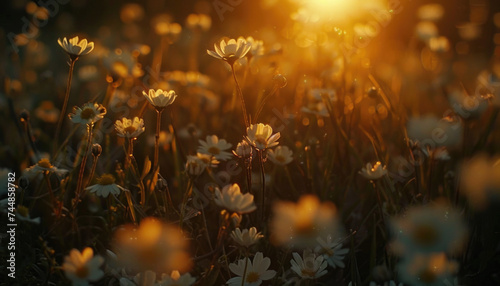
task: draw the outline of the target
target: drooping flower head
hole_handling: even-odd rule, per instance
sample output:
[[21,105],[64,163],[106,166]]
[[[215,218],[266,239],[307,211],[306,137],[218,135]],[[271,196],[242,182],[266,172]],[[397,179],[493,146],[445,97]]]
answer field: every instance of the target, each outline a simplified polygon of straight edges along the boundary
[[225,61],[231,65],[233,65],[235,61],[242,58],[249,52],[252,47],[251,44],[242,38],[237,40],[231,39],[226,42],[225,40],[221,40],[220,45],[214,44],[215,53],[214,51],[207,50],[208,54],[218,59]]
[[237,145],[235,150],[233,150],[233,154],[239,158],[248,159],[252,157],[252,154],[253,150],[251,146],[246,140],[244,140],[237,144]]
[[132,138],[136,138],[142,133],[145,131],[144,122],[145,121],[141,118],[135,117],[132,119],[128,119],[124,117],[120,120],[115,121],[115,130],[117,131],[117,135],[121,137]]
[[259,123],[250,125],[247,129],[247,135],[245,138],[249,144],[258,150],[264,150],[275,146],[279,144],[277,141],[280,137],[280,131],[272,135],[273,130],[272,127],[266,124]]
[[73,113],[69,114],[69,117],[73,123],[93,124],[102,119],[106,113],[106,109],[103,105],[95,103],[85,103],[82,108],[75,106],[73,109]]
[[241,193],[240,188],[236,183],[232,185],[228,185],[223,188],[222,191],[218,189],[215,190],[215,203],[219,206],[231,212],[235,212],[240,214],[249,213],[253,211],[257,208],[254,202],[254,196],[248,193],[244,194]]
[[116,184],[115,183],[115,179],[113,175],[109,174],[103,174],[102,176],[97,179],[97,184],[87,187],[86,190],[91,191],[89,192],[94,193],[98,196],[100,196],[106,198],[111,194],[116,196],[120,194],[121,190],[125,189],[124,188]]
[[58,39],[58,43],[72,59],[73,60],[79,57],[79,56],[89,54],[94,48],[94,42],[88,42],[87,39],[81,39],[80,41],[78,36],[77,36],[70,39],[68,41],[66,37],[64,37],[61,41],[61,38]]
[[166,91],[159,89],[155,90],[150,88],[147,94],[144,90],[143,94],[148,100],[157,110],[161,110],[170,105],[174,102],[177,96],[177,95],[174,90]]
[[104,263],[104,258],[99,255],[94,257],[94,254],[92,248],[88,247],[81,252],[76,249],[72,249],[69,255],[64,258],[63,269],[65,273],[66,277],[72,281],[73,285],[89,285],[89,282],[94,282],[99,280],[104,276],[104,272],[98,268]]

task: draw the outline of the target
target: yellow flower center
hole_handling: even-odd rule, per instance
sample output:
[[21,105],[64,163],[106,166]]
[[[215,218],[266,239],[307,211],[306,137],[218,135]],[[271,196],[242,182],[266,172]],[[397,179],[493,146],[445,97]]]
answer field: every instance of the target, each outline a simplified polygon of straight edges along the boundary
[[85,120],[88,120],[92,118],[96,115],[94,109],[89,107],[83,109],[80,115],[81,118]]
[[125,132],[130,134],[136,131],[137,129],[133,126],[127,126],[129,127],[125,127],[124,130]]
[[53,167],[48,159],[42,159],[38,162],[38,166],[46,169],[49,169]]
[[220,154],[220,149],[214,146],[213,146],[209,148],[208,151],[210,153],[216,155]]
[[109,185],[114,184],[115,180],[114,176],[110,174],[104,174],[99,178],[97,183],[100,185]]
[[76,269],[75,274],[77,277],[82,279],[87,278],[89,274],[89,270],[87,266],[86,265],[82,265]]
[[438,240],[439,236],[438,232],[434,226],[426,224],[423,224],[416,227],[412,234],[412,239],[413,237],[414,241],[423,246],[430,246],[436,242]]
[[258,273],[254,272],[251,272],[247,274],[246,278],[246,282],[251,283],[257,282],[259,280],[260,276]]
[[286,161],[285,157],[281,155],[276,155],[278,156],[275,156],[276,161],[283,163]]
[[257,136],[255,139],[255,142],[261,145],[265,146],[267,145],[267,141],[265,137],[261,136]]
[[302,269],[301,274],[302,272],[302,276],[313,277],[316,275],[316,271],[315,271],[308,269]]

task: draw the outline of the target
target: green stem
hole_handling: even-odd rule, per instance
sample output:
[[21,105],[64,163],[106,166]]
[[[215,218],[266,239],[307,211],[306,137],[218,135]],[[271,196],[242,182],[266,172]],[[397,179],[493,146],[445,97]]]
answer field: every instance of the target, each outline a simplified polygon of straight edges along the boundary
[[244,117],[245,127],[248,128],[249,126],[249,122],[247,112],[243,95],[239,84],[237,80],[234,68],[234,63],[231,67],[233,78],[235,82],[236,88],[241,102],[242,110]]
[[88,123],[87,126],[87,140],[86,144],[85,151],[83,155],[80,167],[78,179],[77,183],[77,187],[75,195],[75,200],[73,206],[74,209],[78,203],[81,196],[81,191],[83,184],[83,178],[87,160],[87,155],[89,151],[92,140],[93,129],[94,123]]
[[53,152],[57,152],[58,141],[63,122],[66,114],[67,106],[69,100],[69,96],[71,87],[72,78],[74,66],[76,62],[78,59],[78,57],[70,57],[69,68],[68,78],[66,90],[63,105],[60,114],[57,127],[56,130],[54,139]]
[[155,150],[154,157],[153,172],[155,172],[158,167],[159,153],[159,145],[160,133],[161,117],[163,109],[157,109],[157,121],[156,126],[155,145]]
[[258,151],[259,156],[259,160],[261,172],[262,186],[262,195],[261,199],[262,213],[262,219],[264,219],[265,215],[265,197],[266,193],[265,174],[264,164],[263,155],[263,151],[261,150]]

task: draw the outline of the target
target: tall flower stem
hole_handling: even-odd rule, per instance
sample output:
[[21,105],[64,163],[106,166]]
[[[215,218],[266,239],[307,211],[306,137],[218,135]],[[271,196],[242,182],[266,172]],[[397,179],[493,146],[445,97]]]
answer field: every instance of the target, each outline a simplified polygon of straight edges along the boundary
[[261,199],[262,209],[262,218],[266,217],[265,216],[265,199],[266,191],[265,172],[264,166],[263,151],[261,150],[258,151],[260,167],[261,171],[262,189],[262,195]]
[[100,156],[93,156],[93,162],[91,171],[86,186],[90,185],[90,184],[95,173],[95,170],[97,165],[98,157]]
[[74,66],[76,62],[78,59],[78,57],[70,57],[69,66],[68,78],[66,90],[63,105],[60,114],[54,138],[53,153],[57,151],[58,143],[58,141],[63,122],[66,114],[67,106],[69,100],[69,96],[70,92],[73,73]]
[[243,113],[244,117],[245,127],[248,128],[249,126],[249,121],[245,103],[241,88],[237,80],[234,68],[234,64],[232,64],[231,67],[233,78],[234,79],[237,91],[238,94],[240,99]]
[[246,252],[245,257],[245,265],[243,274],[242,279],[241,286],[244,286],[245,284],[246,277],[247,271],[248,261],[249,257],[248,259],[248,255]]
[[76,208],[76,204],[77,205],[80,198],[82,186],[83,186],[83,178],[86,164],[87,160],[87,155],[89,151],[92,140],[92,138],[94,123],[88,123],[87,126],[87,140],[86,144],[85,151],[83,154],[78,177],[76,193],[75,194],[75,200],[72,207]]
[[159,145],[160,133],[161,117],[163,109],[156,109],[157,113],[156,133],[155,136],[155,148],[154,157],[153,172],[155,172],[158,166],[159,152]]

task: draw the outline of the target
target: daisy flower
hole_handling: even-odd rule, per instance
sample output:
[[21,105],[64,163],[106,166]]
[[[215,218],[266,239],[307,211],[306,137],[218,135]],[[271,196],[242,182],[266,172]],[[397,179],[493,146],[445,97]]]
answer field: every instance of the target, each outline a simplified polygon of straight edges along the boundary
[[291,269],[303,279],[315,279],[321,277],[327,273],[327,262],[325,261],[323,256],[317,256],[310,250],[305,250],[302,257],[296,252],[292,253],[293,258],[290,262],[292,266]]
[[408,255],[412,253],[450,252],[460,250],[467,234],[466,228],[461,218],[459,213],[447,206],[441,205],[433,205],[435,206],[414,207],[408,210],[404,216],[392,220],[391,225],[395,238],[393,245],[394,251]]
[[399,279],[408,285],[421,286],[439,286],[444,285],[443,281],[452,278],[454,274],[458,271],[458,263],[450,260],[446,257],[446,253],[439,253],[425,254],[427,255],[420,254],[413,256],[409,259],[402,260],[397,267],[398,271]]
[[189,155],[191,156],[187,156],[187,161],[185,167],[186,172],[190,175],[193,176],[200,176],[207,167],[207,164],[197,156],[193,156]]
[[279,146],[272,150],[268,150],[267,153],[268,157],[271,161],[277,165],[284,166],[290,163],[293,159],[293,152],[286,146]]
[[247,141],[244,140],[237,144],[237,145],[235,150],[233,150],[233,154],[238,157],[241,158],[251,158],[253,149],[252,148]]
[[248,247],[256,243],[257,243],[260,238],[265,237],[259,232],[256,231],[258,230],[254,227],[249,228],[251,229],[246,229],[240,230],[240,228],[236,228],[236,229],[232,231],[231,236],[234,241],[241,246],[246,247]]
[[72,281],[73,285],[84,286],[89,285],[89,282],[94,282],[99,280],[104,276],[104,272],[98,268],[104,263],[104,258],[98,255],[94,257],[94,254],[92,248],[88,247],[81,252],[76,249],[72,249],[69,255],[64,258],[64,262],[62,266],[65,273],[66,277]]
[[166,274],[162,274],[162,279],[155,285],[162,286],[189,286],[193,284],[196,280],[197,279],[193,277],[188,273],[181,275],[180,275],[179,271],[175,270],[173,271],[172,271],[170,275]]
[[342,244],[338,241],[333,241],[330,235],[325,242],[322,238],[318,238],[318,242],[320,246],[315,249],[317,253],[321,253],[331,267],[335,268],[337,267],[342,268],[346,267],[343,261],[345,257],[350,250],[346,248],[342,248]]
[[58,43],[72,59],[78,58],[79,56],[89,54],[94,48],[94,42],[88,42],[87,39],[82,39],[80,40],[78,36],[77,36],[70,39],[68,41],[66,37],[62,38],[64,39],[59,38]]
[[382,177],[387,174],[386,166],[382,166],[381,162],[377,161],[372,167],[371,163],[366,163],[366,167],[362,168],[358,173],[360,174],[367,179],[372,180],[376,180]]
[[242,37],[239,37],[238,40],[242,39],[243,40],[244,40],[251,45],[251,48],[246,55],[248,57],[257,57],[263,55],[264,53],[263,41],[259,40],[256,40],[252,37],[247,37],[246,39]]
[[215,190],[215,203],[219,206],[229,211],[234,212],[241,214],[253,212],[257,208],[254,202],[254,196],[248,193],[244,194],[241,194],[240,187],[236,184],[225,186],[221,191],[218,189]]
[[172,104],[175,100],[177,96],[177,95],[174,90],[166,91],[159,89],[155,90],[150,88],[147,94],[144,90],[143,94],[151,104],[152,105],[158,110],[158,109],[162,109]]
[[200,146],[197,151],[197,152],[214,156],[217,160],[221,160],[223,161],[231,158],[231,153],[224,151],[231,148],[232,144],[228,143],[225,139],[220,139],[215,135],[211,136],[207,136],[205,141],[199,139]]
[[132,138],[136,138],[145,131],[144,122],[144,120],[135,116],[133,119],[128,119],[124,117],[120,120],[115,121],[115,130],[117,131],[117,135],[120,137]]
[[109,174],[105,174],[101,176],[101,177],[97,179],[97,184],[90,186],[85,189],[86,190],[90,191],[90,192],[102,197],[107,198],[109,194],[116,195],[114,196],[119,195],[121,190],[124,190],[124,188],[116,184],[115,183],[115,179],[113,175]]
[[242,58],[249,52],[252,47],[251,44],[242,38],[237,40],[231,39],[227,41],[223,40],[219,43],[219,47],[216,43],[214,46],[215,52],[213,51],[207,50],[207,53],[213,57],[225,61],[231,65],[233,65],[235,61]]
[[272,127],[266,124],[258,123],[260,124],[253,124],[247,128],[247,135],[245,138],[248,142],[248,143],[254,147],[258,150],[262,150],[273,147],[279,144],[277,141],[280,137],[280,131],[272,135],[273,130]]
[[180,229],[174,225],[164,223],[155,218],[148,217],[142,219],[139,226],[131,224],[119,227],[114,235],[113,246],[113,251],[116,255],[120,266],[137,272],[142,272],[150,270],[159,273],[169,273],[174,270],[182,272],[190,270],[192,264],[188,251],[189,247],[188,242]]
[[93,124],[102,119],[107,112],[105,107],[100,104],[94,103],[85,103],[82,108],[75,106],[73,109],[73,113],[69,114],[69,117],[73,123]]
[[239,286],[243,285],[250,286],[256,286],[261,285],[263,281],[270,280],[276,275],[276,271],[272,270],[268,270],[271,263],[271,261],[268,257],[264,257],[262,252],[257,252],[253,258],[253,262],[248,258],[238,260],[237,263],[231,263],[229,266],[230,270],[239,277],[234,277],[228,280],[225,284],[232,286]]
[[321,203],[317,197],[312,195],[306,195],[301,197],[297,203],[281,201],[276,203],[273,208],[274,215],[270,223],[271,237],[271,241],[277,245],[287,245],[297,247],[317,247],[317,237],[326,237],[331,236],[334,238],[341,235],[342,231],[339,226],[336,207],[330,202]]
[[30,179],[33,179],[37,177],[37,176],[46,172],[53,173],[55,173],[58,177],[62,177],[66,175],[69,171],[64,169],[60,169],[56,167],[51,164],[49,159],[43,158],[36,164],[24,170],[24,175]]

